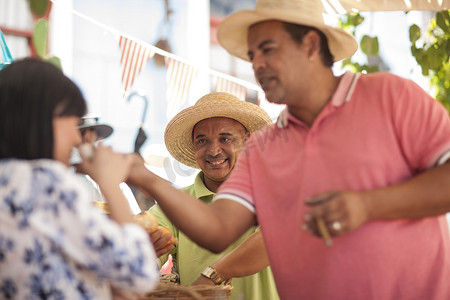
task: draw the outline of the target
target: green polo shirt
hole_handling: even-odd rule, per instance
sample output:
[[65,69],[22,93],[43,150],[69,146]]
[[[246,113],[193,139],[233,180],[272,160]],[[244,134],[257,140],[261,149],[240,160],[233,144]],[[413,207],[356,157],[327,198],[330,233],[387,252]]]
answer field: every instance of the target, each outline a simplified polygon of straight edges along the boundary
[[[239,239],[230,246],[223,252],[219,254],[213,253],[199,246],[193,242],[173,225],[164,214],[158,205],[154,205],[150,210],[157,218],[159,225],[167,227],[178,240],[178,243],[170,253],[176,253],[177,257],[177,266],[180,277],[180,284],[185,285],[192,284],[198,277],[204,268],[213,264],[222,257],[236,247],[259,228],[253,228],[248,231]],[[261,299],[266,300],[274,300],[279,299],[270,267],[268,267],[259,273],[251,276],[240,278],[233,278],[232,283],[234,288],[231,297],[232,300],[245,299],[257,300]],[[183,189],[187,192],[205,203],[210,203],[216,194],[208,190],[203,181],[203,173],[200,171],[195,180],[194,184]],[[168,259],[168,253],[158,259],[161,267]]]

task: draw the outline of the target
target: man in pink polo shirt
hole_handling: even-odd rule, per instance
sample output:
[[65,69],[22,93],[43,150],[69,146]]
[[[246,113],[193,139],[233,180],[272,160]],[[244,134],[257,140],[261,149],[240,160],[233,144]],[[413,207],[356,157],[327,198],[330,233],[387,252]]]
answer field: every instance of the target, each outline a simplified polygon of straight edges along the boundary
[[360,75],[348,73],[336,78],[331,69],[333,62],[351,56],[358,46],[351,36],[338,29],[325,25],[321,14],[323,8],[320,0],[259,0],[254,10],[236,12],[222,21],[218,33],[219,41],[230,53],[251,62],[255,76],[271,102],[287,104],[276,123],[251,136],[231,175],[221,187],[211,205],[197,205],[194,201],[137,164],[132,180],[157,198],[159,204],[169,218],[192,239],[211,251],[220,251],[252,225],[260,224],[272,269],[281,299],[435,299],[450,299],[450,240],[445,215],[450,209],[450,122],[447,111],[414,83],[387,73]]

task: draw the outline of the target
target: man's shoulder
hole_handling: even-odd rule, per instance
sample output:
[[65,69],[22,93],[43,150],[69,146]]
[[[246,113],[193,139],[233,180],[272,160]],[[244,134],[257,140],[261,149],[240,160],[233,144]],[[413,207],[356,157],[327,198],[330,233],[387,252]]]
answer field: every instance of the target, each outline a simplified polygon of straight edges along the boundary
[[181,188],[179,189],[191,195],[195,196],[195,185],[194,183],[190,185]]
[[279,126],[275,123],[267,126],[253,133],[247,141],[244,149],[243,153],[248,154],[252,152],[256,152],[267,151],[270,145],[274,143],[276,144],[282,141],[286,142],[287,140],[286,132],[284,131],[284,127]]
[[372,87],[386,86],[394,86],[403,85],[416,84],[411,80],[389,72],[373,72],[375,73],[363,74],[361,75],[358,83],[366,84]]

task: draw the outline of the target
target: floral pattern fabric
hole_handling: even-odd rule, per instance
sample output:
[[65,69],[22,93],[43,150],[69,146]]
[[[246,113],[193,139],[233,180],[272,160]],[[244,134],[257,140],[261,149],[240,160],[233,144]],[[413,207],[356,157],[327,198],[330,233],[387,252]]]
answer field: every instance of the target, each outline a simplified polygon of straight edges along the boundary
[[159,280],[159,270],[156,263],[156,257],[147,233],[136,224],[120,225],[111,220],[92,204],[89,195],[82,182],[61,163],[51,160],[24,161],[20,160],[2,160],[0,164],[0,299],[109,299],[111,285],[121,289],[143,293],[152,289]]

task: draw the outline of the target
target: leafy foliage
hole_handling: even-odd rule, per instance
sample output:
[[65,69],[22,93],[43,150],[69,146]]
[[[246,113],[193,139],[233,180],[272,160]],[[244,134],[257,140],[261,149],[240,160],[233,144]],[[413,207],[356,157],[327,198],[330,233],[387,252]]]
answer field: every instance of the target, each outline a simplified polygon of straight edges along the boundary
[[41,17],[47,12],[48,6],[48,0],[28,0],[32,13],[36,16]]
[[[430,85],[433,89],[434,93],[433,97],[442,103],[450,112],[450,10],[436,12],[435,18],[431,20],[429,28],[425,35],[422,33],[420,27],[415,24],[411,25],[409,29],[409,37],[411,44],[411,53],[421,68],[422,74],[430,79]],[[361,39],[360,44],[360,48],[367,58],[378,55],[379,49],[378,38],[365,35]],[[358,26],[363,23],[364,17],[359,14],[349,14],[339,21],[340,27],[350,33],[355,35]],[[360,64],[351,60],[351,58],[343,61],[341,65],[349,67],[355,72],[369,73],[378,71],[378,66],[373,66],[366,64]]]
[[32,38],[34,46],[38,55],[41,57],[45,57],[46,53],[47,36],[48,30],[47,21],[43,19],[39,19],[35,22],[34,27],[34,29]]
[[48,22],[46,18],[45,19],[45,14],[49,12],[50,8],[49,4],[50,4],[49,0],[28,0],[31,12],[37,18],[34,24],[34,28],[32,38],[33,44],[36,50],[37,55],[43,59],[47,61],[52,63],[61,69],[61,63],[59,58],[55,56],[49,56],[47,48],[48,26]]
[[429,29],[426,35],[421,33],[420,27],[414,24],[409,29],[409,38],[411,42],[411,52],[422,69],[422,74],[430,78],[430,84],[435,92],[434,97],[439,101],[450,111],[450,10],[435,13],[435,18],[431,21]]
[[[344,15],[344,19],[340,18],[338,26],[355,36],[357,28],[360,24],[362,24],[365,18],[358,13]],[[373,37],[368,35],[364,35],[361,39],[360,44],[360,48],[363,53],[367,56],[367,62],[371,56],[378,56],[379,52],[379,44],[377,36]],[[354,72],[369,73],[379,71],[378,65],[361,64],[352,60],[352,58],[349,58],[342,61],[342,67],[348,67]]]

